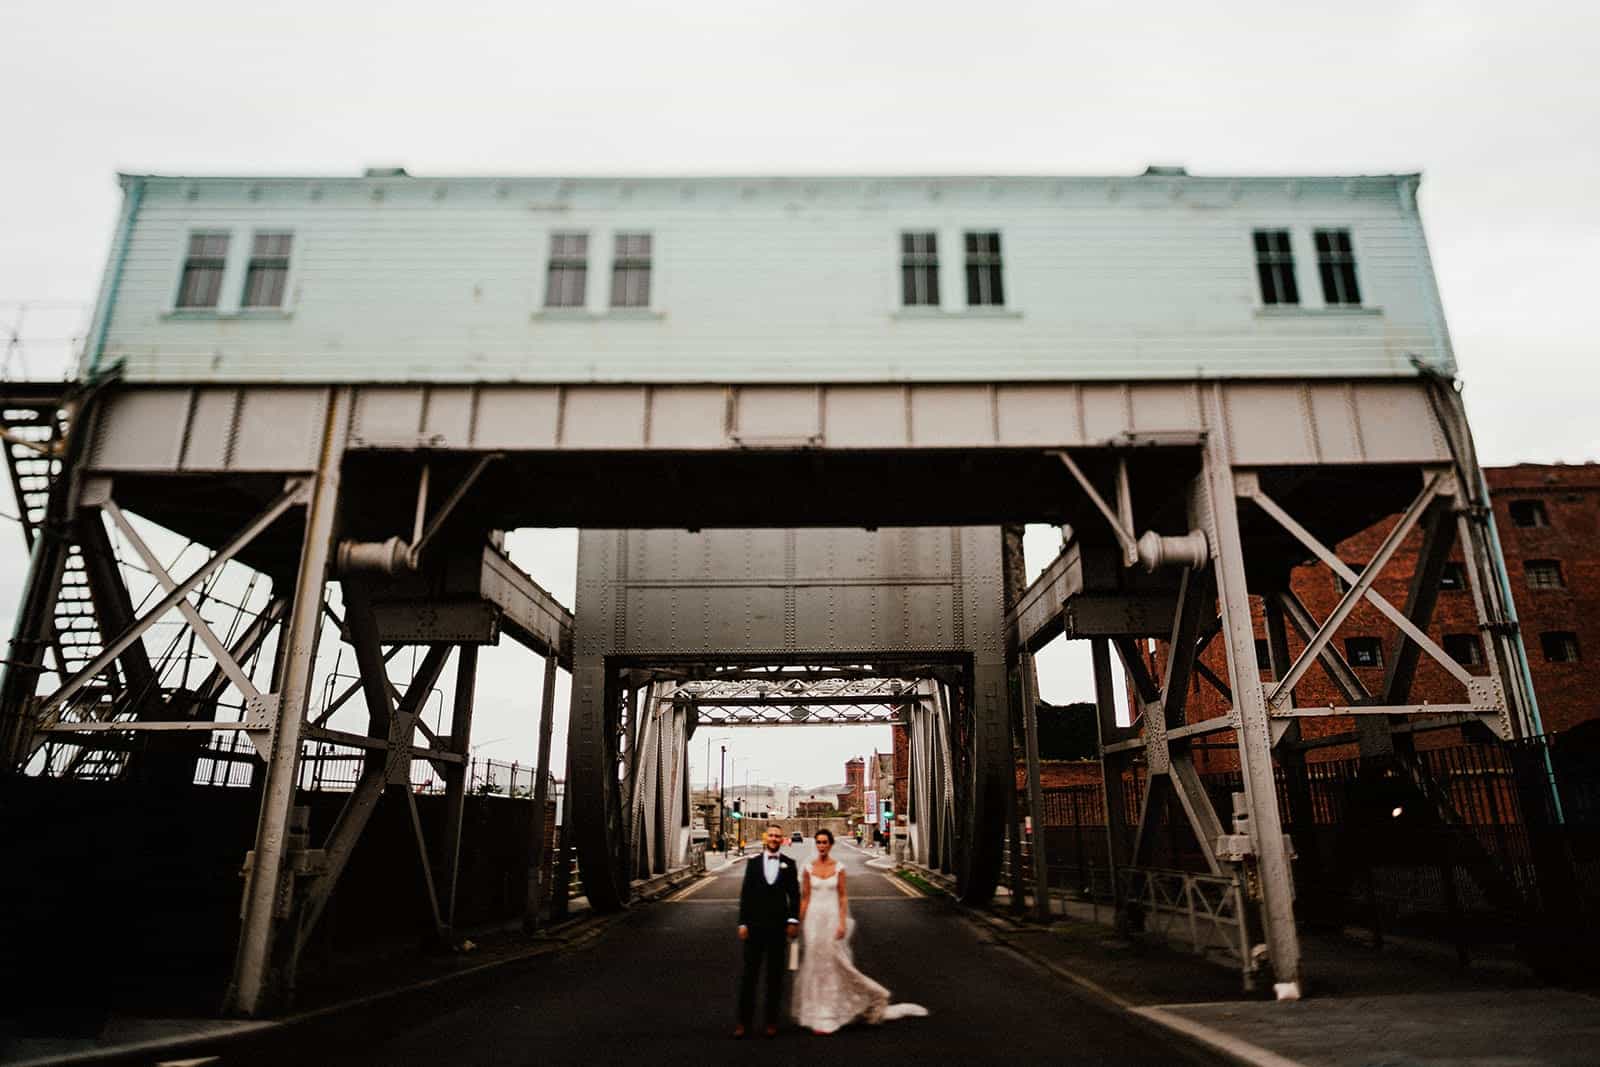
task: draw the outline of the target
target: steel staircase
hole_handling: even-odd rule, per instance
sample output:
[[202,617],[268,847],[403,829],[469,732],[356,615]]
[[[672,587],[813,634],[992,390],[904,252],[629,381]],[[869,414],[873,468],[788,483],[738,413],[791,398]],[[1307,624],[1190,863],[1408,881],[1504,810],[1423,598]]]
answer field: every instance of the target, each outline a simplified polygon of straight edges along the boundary
[[[29,552],[43,532],[52,488],[62,473],[64,446],[69,428],[67,404],[68,383],[0,382],[0,434],[21,530]],[[68,546],[53,612],[46,666],[64,679],[78,672],[102,651],[103,645],[80,548],[75,544]],[[63,744],[52,751],[49,773],[86,777],[113,777],[119,773],[126,754],[119,751]],[[89,687],[71,714],[76,718],[105,719],[116,715],[119,684],[112,666],[105,684]]]

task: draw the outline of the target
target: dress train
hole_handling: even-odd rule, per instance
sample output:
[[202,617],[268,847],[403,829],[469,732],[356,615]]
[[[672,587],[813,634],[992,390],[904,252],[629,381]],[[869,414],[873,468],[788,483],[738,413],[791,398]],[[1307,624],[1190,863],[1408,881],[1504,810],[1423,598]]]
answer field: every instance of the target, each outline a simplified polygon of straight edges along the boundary
[[890,1003],[890,990],[855,968],[850,946],[857,925],[853,917],[846,921],[846,938],[835,938],[839,918],[838,872],[826,879],[808,871],[811,886],[810,899],[801,934],[803,952],[794,987],[795,1014],[800,1025],[822,1033],[831,1033],[858,1019],[874,1025],[890,1020],[929,1015],[927,1008],[913,1003]]

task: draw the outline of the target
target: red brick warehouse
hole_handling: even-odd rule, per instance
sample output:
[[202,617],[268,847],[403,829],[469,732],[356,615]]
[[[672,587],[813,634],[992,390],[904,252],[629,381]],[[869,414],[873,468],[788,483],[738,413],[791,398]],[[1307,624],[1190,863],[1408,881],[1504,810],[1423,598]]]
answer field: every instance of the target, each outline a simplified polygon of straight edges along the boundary
[[[1545,733],[1557,733],[1600,718],[1590,662],[1600,649],[1600,465],[1518,465],[1484,470]],[[1429,634],[1450,655],[1474,673],[1488,673],[1474,604],[1457,549],[1445,570]],[[1336,647],[1370,691],[1379,691],[1399,637],[1377,609],[1364,601],[1356,606],[1339,631]],[[1343,580],[1318,563],[1297,567],[1290,578],[1293,590],[1317,619],[1329,616],[1345,590]],[[1373,585],[1390,603],[1404,603],[1417,562],[1422,534],[1413,531]],[[1448,703],[1459,699],[1459,686],[1428,656],[1420,659],[1412,694],[1417,702]],[[1339,558],[1359,573],[1397,520],[1392,517],[1338,544]],[[1194,723],[1226,713],[1228,702],[1197,673],[1192,682],[1186,717]],[[1337,690],[1320,670],[1313,670],[1294,689],[1298,706],[1341,704]],[[1227,770],[1234,765],[1232,735],[1220,734],[1194,747],[1200,769]],[[1332,736],[1353,730],[1350,717],[1301,720],[1307,736]],[[1252,597],[1259,663],[1267,664],[1266,636],[1260,599]],[[1200,659],[1220,680],[1228,677],[1222,649],[1213,645]],[[1461,737],[1455,729],[1420,735],[1419,744],[1451,743]],[[1356,754],[1353,744],[1322,748],[1313,758],[1340,758]],[[1289,638],[1291,659],[1305,647],[1292,629]],[[1160,651],[1146,650],[1155,669],[1160,668]]]

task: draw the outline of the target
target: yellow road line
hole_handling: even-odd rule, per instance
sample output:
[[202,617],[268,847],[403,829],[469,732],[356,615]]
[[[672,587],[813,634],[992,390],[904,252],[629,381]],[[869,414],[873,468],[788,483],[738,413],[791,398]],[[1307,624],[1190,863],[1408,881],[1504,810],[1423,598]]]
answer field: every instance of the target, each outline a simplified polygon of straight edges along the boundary
[[704,877],[665,899],[664,903],[675,903],[680,902],[714,882],[716,877]]
[[918,898],[922,896],[920,892],[908,884],[902,879],[890,873],[886,873],[884,876],[892,885],[904,895],[909,897]]

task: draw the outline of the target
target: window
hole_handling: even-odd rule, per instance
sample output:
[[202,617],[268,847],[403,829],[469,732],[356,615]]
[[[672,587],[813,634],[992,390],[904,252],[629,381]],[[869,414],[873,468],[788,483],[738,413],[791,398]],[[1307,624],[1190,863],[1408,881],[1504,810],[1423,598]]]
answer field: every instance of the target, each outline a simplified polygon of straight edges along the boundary
[[1255,230],[1253,236],[1262,302],[1267,305],[1293,305],[1299,303],[1289,232],[1285,230]]
[[967,305],[973,307],[988,306],[1001,307],[1005,304],[1002,277],[1000,235],[996,232],[967,232],[965,238]]
[[1314,230],[1314,239],[1324,300],[1327,306],[1360,306],[1361,300],[1356,275],[1350,232],[1344,229],[1330,230]]
[[1442,642],[1444,651],[1457,662],[1464,665],[1479,665],[1483,663],[1482,645],[1475,634],[1444,634]]
[[1524,573],[1528,587],[1532,589],[1558,589],[1565,588],[1564,578],[1560,562],[1556,560],[1525,560],[1524,565]]
[[588,235],[584,233],[561,232],[551,234],[545,300],[545,306],[553,308],[582,308],[586,302],[587,258]]
[[620,233],[615,236],[612,272],[611,306],[615,308],[646,308],[650,305],[652,238],[648,233]]
[[1558,663],[1574,663],[1579,661],[1580,656],[1576,633],[1563,631],[1541,633],[1540,638],[1543,654],[1546,661]]
[[1508,506],[1509,515],[1513,524],[1518,527],[1527,528],[1545,527],[1549,525],[1547,513],[1542,502],[1535,500],[1513,500]]
[[182,272],[176,304],[180,308],[216,308],[219,299],[230,235],[223,233],[195,233],[190,236]]
[[253,238],[241,306],[246,307],[281,307],[283,303],[293,235],[286,233],[256,233]]
[[905,307],[927,306],[936,307],[940,306],[936,233],[931,232],[909,232],[901,234],[902,300]]
[[1383,667],[1382,639],[1373,637],[1353,637],[1345,640],[1346,657],[1351,667]]
[[[1352,583],[1346,581],[1343,576],[1335,572],[1334,581],[1336,591],[1342,595],[1351,588]],[[1357,561],[1343,560],[1345,566],[1359,577],[1366,567],[1365,563]]]
[[1450,561],[1445,564],[1440,580],[1439,589],[1445,591],[1454,591],[1466,589],[1466,575],[1463,563]]

